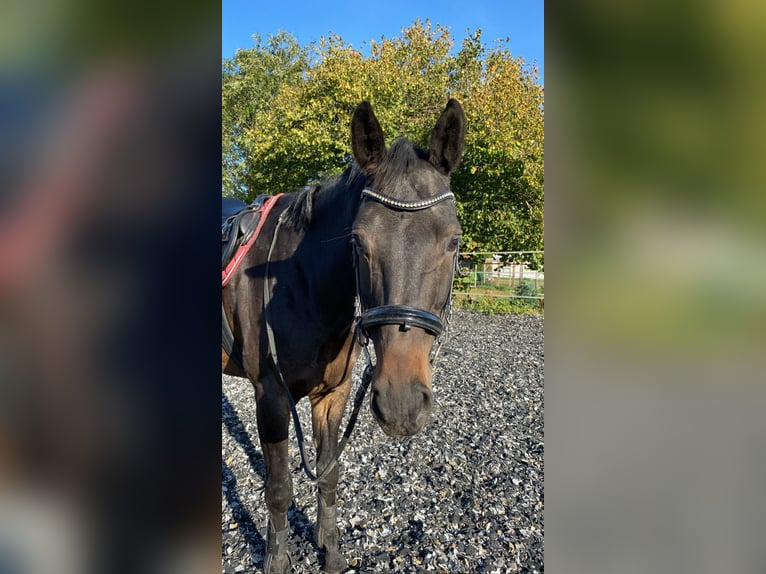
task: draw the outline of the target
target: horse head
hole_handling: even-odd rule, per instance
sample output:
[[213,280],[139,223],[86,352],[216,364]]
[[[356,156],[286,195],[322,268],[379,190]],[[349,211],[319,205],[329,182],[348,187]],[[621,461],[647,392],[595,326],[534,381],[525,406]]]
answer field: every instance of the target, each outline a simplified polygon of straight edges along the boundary
[[466,119],[460,103],[451,99],[433,129],[427,151],[402,138],[386,148],[382,129],[369,104],[365,101],[357,107],[352,120],[352,148],[355,160],[366,175],[366,184],[352,234],[357,274],[357,289],[362,310],[360,329],[373,343],[377,360],[372,376],[371,411],[384,432],[392,436],[412,436],[424,427],[432,409],[432,353],[435,342],[444,329],[444,320],[451,301],[451,289],[461,231],[457,217],[454,196],[450,190],[450,175],[457,166],[463,151]]

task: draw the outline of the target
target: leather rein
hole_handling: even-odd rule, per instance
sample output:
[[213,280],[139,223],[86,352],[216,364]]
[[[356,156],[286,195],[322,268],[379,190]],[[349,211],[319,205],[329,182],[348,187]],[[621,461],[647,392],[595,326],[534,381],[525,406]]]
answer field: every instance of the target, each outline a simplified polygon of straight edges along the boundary
[[[383,325],[399,325],[401,330],[407,331],[414,327],[420,328],[436,337],[429,356],[429,362],[433,367],[443,342],[452,309],[452,285],[458,262],[458,250],[455,251],[449,296],[439,316],[422,309],[406,305],[385,305],[363,309],[362,304],[356,248],[353,252],[356,277],[357,309],[354,326],[356,340],[365,353],[366,365],[354,399],[354,404],[345,430],[332,459],[322,471],[315,475],[309,467],[304,449],[304,437],[294,400],[279,365],[270,306],[271,292],[269,284],[269,265],[286,211],[279,216],[265,264],[263,288],[265,324],[270,353],[277,376],[286,394],[294,423],[301,460],[301,465],[307,477],[314,482],[321,480],[336,466],[354,428],[364,397],[371,382],[374,368],[368,346],[370,342],[369,328]],[[455,197],[453,192],[448,190],[423,200],[405,201],[364,188],[361,200],[369,199],[397,211],[420,211]]]

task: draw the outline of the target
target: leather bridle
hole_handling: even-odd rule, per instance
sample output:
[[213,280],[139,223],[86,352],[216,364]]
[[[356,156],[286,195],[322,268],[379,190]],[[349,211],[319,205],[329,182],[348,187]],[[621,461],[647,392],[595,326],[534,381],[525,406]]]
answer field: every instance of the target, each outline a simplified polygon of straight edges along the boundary
[[[429,363],[434,364],[442,343],[442,337],[449,319],[452,305],[452,285],[458,260],[458,251],[456,247],[454,255],[449,295],[438,316],[426,310],[404,304],[392,304],[368,308],[364,308],[360,288],[359,268],[357,249],[353,249],[356,274],[357,297],[359,306],[357,321],[357,328],[364,336],[364,340],[369,340],[369,328],[384,325],[399,325],[401,331],[408,331],[413,327],[419,328],[434,336],[435,340],[429,358]],[[362,192],[362,200],[369,199],[395,211],[419,211],[427,209],[444,201],[454,198],[453,191],[447,190],[423,200],[405,201],[365,188]]]

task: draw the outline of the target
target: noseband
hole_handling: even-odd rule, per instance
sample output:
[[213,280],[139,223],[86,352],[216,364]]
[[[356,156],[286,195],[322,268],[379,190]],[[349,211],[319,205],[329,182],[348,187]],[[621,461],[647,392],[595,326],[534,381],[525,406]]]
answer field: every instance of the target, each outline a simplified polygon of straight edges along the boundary
[[[413,327],[421,328],[436,338],[435,346],[431,353],[430,362],[434,364],[440,345],[439,339],[445,329],[445,321],[451,307],[451,296],[452,282],[458,255],[456,249],[454,258],[453,273],[450,285],[450,295],[445,303],[440,316],[419,308],[401,304],[386,305],[369,308],[362,308],[362,298],[359,292],[359,266],[356,262],[356,249],[354,253],[356,272],[357,294],[360,307],[360,311],[357,321],[358,329],[369,339],[369,328],[384,325],[399,325],[401,331],[408,331]],[[424,210],[449,199],[455,199],[452,191],[448,190],[425,199],[410,201],[400,200],[365,188],[362,192],[362,199],[369,199],[381,204],[390,209],[397,211],[407,211],[411,212]]]

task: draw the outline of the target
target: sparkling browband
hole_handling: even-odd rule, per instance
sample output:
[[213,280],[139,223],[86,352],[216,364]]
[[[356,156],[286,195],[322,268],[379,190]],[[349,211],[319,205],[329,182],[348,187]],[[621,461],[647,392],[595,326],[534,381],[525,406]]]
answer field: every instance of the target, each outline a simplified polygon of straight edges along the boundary
[[383,195],[366,188],[362,191],[362,195],[374,200],[388,207],[395,209],[409,211],[415,211],[428,208],[440,202],[454,197],[454,193],[449,190],[433,196],[427,199],[408,201],[395,199],[389,196]]

